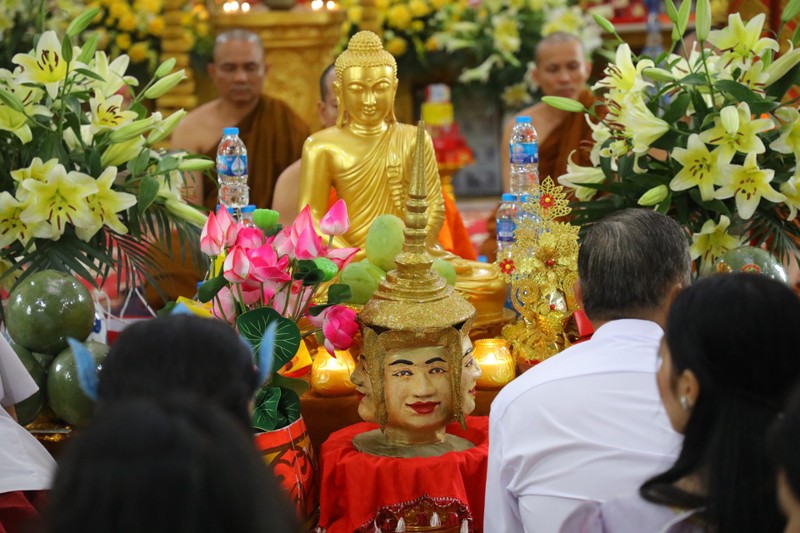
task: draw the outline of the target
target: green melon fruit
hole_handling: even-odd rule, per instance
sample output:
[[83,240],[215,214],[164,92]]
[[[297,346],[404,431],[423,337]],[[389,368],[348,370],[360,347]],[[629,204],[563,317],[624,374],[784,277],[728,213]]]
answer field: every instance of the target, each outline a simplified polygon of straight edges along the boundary
[[373,264],[367,261],[361,261],[359,262],[351,263],[344,268],[340,274],[340,282],[349,286],[352,294],[351,298],[348,302],[361,305],[366,304],[385,276],[385,272]]
[[404,240],[404,222],[399,218],[390,214],[385,214],[376,218],[370,226],[365,243],[367,260],[374,265],[386,272],[395,269],[394,257],[402,251]]
[[[50,406],[57,415],[69,424],[77,426],[86,426],[91,419],[94,409],[94,401],[85,395],[79,386],[76,363],[71,349],[67,348],[56,357],[48,373],[47,380],[47,394]],[[85,344],[95,360],[98,372],[101,368],[109,349],[107,345],[93,341],[87,341]]]
[[454,267],[450,263],[443,259],[437,259],[433,262],[433,266],[438,272],[446,281],[449,285],[454,286],[456,282],[456,272]]
[[15,405],[15,409],[18,420],[21,425],[26,425],[32,422],[38,416],[45,404],[46,369],[29,350],[16,344],[10,344],[23,364],[39,388],[39,390],[31,396]]
[[67,336],[81,341],[85,340],[91,332],[95,317],[95,306],[90,292],[74,277],[58,271],[46,270],[31,275],[19,283],[10,294],[6,315],[6,323],[9,334],[16,343],[32,351],[48,354],[57,354],[67,346]]

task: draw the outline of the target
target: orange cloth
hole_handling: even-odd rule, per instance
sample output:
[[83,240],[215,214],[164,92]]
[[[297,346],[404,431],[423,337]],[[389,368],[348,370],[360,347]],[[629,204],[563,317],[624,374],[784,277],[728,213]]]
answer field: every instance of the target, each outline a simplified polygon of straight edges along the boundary
[[479,532],[483,531],[486,473],[488,458],[488,417],[467,417],[467,430],[455,422],[447,426],[447,432],[473,442],[476,446],[464,451],[446,453],[438,457],[414,458],[403,458],[375,456],[357,451],[351,442],[357,434],[379,428],[376,424],[361,422],[332,433],[321,449],[321,463],[320,486],[325,488],[320,493],[320,525],[329,533],[351,533],[355,530],[373,531],[369,526],[383,508],[413,501],[424,495],[437,499],[457,500],[467,507],[472,516],[472,530]]
[[[450,196],[443,192],[445,215],[445,220],[441,228],[438,241],[441,246],[449,252],[459,256],[464,259],[476,261],[477,257],[475,250],[471,242],[470,237],[456,204]],[[334,188],[331,188],[328,205],[332,206],[339,198]]]
[[[239,135],[248,150],[248,184],[250,188],[250,203],[260,208],[269,208],[272,204],[272,197],[277,179],[281,173],[301,156],[303,144],[310,133],[308,126],[301,119],[288,105],[281,101],[263,94],[260,101],[254,110],[237,125],[240,131]],[[213,210],[217,204],[217,185],[204,175],[204,206]],[[205,155],[216,158],[216,145]]]

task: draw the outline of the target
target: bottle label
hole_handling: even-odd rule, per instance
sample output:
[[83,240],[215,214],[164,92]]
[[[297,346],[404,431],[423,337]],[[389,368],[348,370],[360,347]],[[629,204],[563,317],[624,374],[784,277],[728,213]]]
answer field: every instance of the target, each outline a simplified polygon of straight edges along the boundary
[[218,155],[216,164],[218,175],[231,176],[238,177],[247,174],[247,154],[242,155]]
[[512,220],[497,220],[497,238],[498,242],[506,243],[510,243],[514,242],[514,234],[516,227],[516,223]]
[[510,163],[513,164],[518,165],[538,163],[538,143],[512,143],[510,145]]

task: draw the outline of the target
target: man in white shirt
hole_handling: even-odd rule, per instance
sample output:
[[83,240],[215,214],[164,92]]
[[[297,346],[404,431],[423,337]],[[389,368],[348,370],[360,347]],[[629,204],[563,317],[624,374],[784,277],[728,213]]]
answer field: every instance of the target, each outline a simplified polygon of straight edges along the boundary
[[35,505],[39,500],[36,492],[49,489],[56,464],[44,447],[15,420],[13,406],[31,396],[39,389],[5,338],[0,336],[0,421],[0,531],[14,531],[24,520],[36,517]]
[[558,532],[563,521],[581,503],[588,500],[603,501],[620,493],[635,491],[643,481],[671,465],[680,447],[679,436],[672,430],[662,406],[656,384],[657,354],[669,306],[676,292],[689,283],[691,264],[686,236],[676,222],[649,209],[622,210],[591,226],[578,255],[579,283],[576,293],[596,331],[591,340],[573,346],[531,369],[504,388],[491,405],[489,455],[484,526],[485,533],[536,532],[549,533]]

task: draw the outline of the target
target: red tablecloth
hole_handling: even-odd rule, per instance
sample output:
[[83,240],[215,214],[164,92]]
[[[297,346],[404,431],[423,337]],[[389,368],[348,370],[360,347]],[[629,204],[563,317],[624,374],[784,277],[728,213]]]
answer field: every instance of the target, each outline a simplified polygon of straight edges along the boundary
[[458,423],[449,424],[447,432],[477,444],[473,448],[460,452],[450,452],[438,457],[420,458],[398,458],[373,456],[359,452],[353,446],[352,441],[355,435],[378,428],[376,424],[362,422],[347,427],[332,434],[322,446],[321,457],[321,470],[320,525],[330,533],[350,533],[373,520],[381,508],[411,501],[426,495],[435,498],[455,499],[465,504],[472,514],[474,531],[482,531],[484,500],[488,454],[488,417],[468,417],[466,431]]

